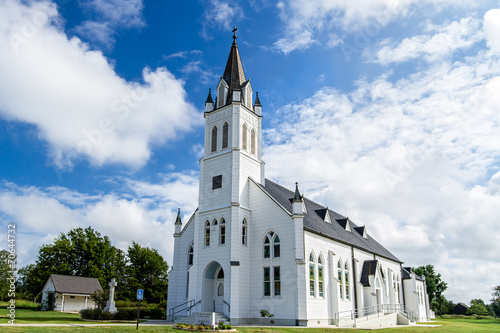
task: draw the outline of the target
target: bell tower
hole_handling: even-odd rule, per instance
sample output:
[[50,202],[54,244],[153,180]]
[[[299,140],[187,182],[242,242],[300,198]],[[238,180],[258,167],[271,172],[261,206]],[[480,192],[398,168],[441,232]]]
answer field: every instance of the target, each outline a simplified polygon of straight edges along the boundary
[[225,69],[216,88],[216,97],[214,103],[210,89],[205,104],[205,133],[204,156],[201,160],[199,209],[201,211],[238,204],[247,207],[247,196],[246,189],[249,176],[256,181],[263,184],[264,180],[264,164],[261,158],[261,126],[262,118],[261,111],[262,107],[257,93],[253,101],[253,90],[250,80],[246,79],[236,40],[236,27],[233,31],[233,41]]
[[233,31],[233,41],[224,72],[215,88],[214,99],[210,89],[205,104],[205,124],[204,155],[200,161],[199,206],[195,214],[194,239],[194,264],[189,270],[190,283],[189,296],[202,301],[200,307],[201,312],[220,312],[228,310],[228,304],[231,304],[231,316],[238,317],[249,310],[239,303],[240,285],[250,285],[250,253],[251,245],[247,236],[247,227],[251,229],[251,216],[252,212],[249,201],[249,178],[264,185],[264,163],[261,158],[262,154],[261,144],[262,106],[257,94],[254,98],[252,85],[245,75],[236,40],[236,27]]

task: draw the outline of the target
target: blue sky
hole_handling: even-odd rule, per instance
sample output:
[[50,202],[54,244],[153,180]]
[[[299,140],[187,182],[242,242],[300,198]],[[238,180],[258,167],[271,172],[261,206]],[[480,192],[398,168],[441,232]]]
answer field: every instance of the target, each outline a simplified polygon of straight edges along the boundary
[[71,228],[92,226],[124,250],[133,241],[155,248],[171,263],[173,223],[178,206],[186,221],[197,205],[199,160],[203,143],[203,109],[209,87],[213,90],[223,72],[231,44],[232,28],[237,25],[238,44],[246,74],[263,103],[264,151],[267,177],[291,188],[297,180],[305,195],[353,219],[409,266],[434,264],[449,286],[446,296],[456,302],[479,298],[488,300],[500,274],[500,218],[500,2],[496,1],[404,1],[400,0],[346,1],[313,0],[193,1],[94,0],[24,1],[0,0],[0,217],[4,236],[9,223],[17,223],[19,268],[35,260],[38,247]]

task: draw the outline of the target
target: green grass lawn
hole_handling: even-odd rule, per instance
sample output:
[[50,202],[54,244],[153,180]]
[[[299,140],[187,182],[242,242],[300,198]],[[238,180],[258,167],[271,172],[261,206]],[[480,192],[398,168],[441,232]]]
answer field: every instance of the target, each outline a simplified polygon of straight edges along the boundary
[[[95,326],[94,323],[79,321],[80,315],[56,312],[45,311],[41,311],[30,309],[16,309],[16,324],[56,324],[87,325],[91,327],[38,327],[0,326],[0,332],[91,332],[132,332],[136,330],[136,326],[122,326],[118,324],[111,323],[105,326]],[[405,332],[416,333],[442,333],[455,332],[459,333],[472,332],[500,332],[500,320],[486,319],[447,319],[432,322],[431,324],[443,325],[440,327],[404,327],[376,330],[376,332],[394,332],[401,333]],[[335,333],[339,332],[357,333],[366,332],[366,330],[346,329],[299,328],[283,328],[274,328],[274,333],[317,333],[328,332]],[[271,327],[237,327],[237,330],[242,333],[272,333]],[[171,332],[180,333],[168,326],[160,326],[154,327],[140,326],[139,332]],[[0,310],[0,323],[8,323],[7,315],[8,310],[3,307]]]

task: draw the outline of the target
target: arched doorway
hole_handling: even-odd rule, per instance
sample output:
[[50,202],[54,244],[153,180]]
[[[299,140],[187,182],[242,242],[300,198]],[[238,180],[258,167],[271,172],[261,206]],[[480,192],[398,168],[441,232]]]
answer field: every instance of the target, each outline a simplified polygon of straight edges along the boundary
[[220,264],[214,261],[208,264],[204,272],[203,279],[203,288],[202,311],[205,312],[224,312],[224,275],[224,271]]

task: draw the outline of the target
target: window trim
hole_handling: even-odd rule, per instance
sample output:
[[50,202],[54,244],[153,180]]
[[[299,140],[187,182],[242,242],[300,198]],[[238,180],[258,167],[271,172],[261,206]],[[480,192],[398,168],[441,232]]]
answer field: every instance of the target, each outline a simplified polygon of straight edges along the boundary
[[222,149],[225,149],[229,147],[229,126],[228,122],[226,122],[223,124],[222,131]]
[[220,219],[219,228],[219,246],[224,245],[225,245],[226,241],[226,228],[225,219],[223,218]]

